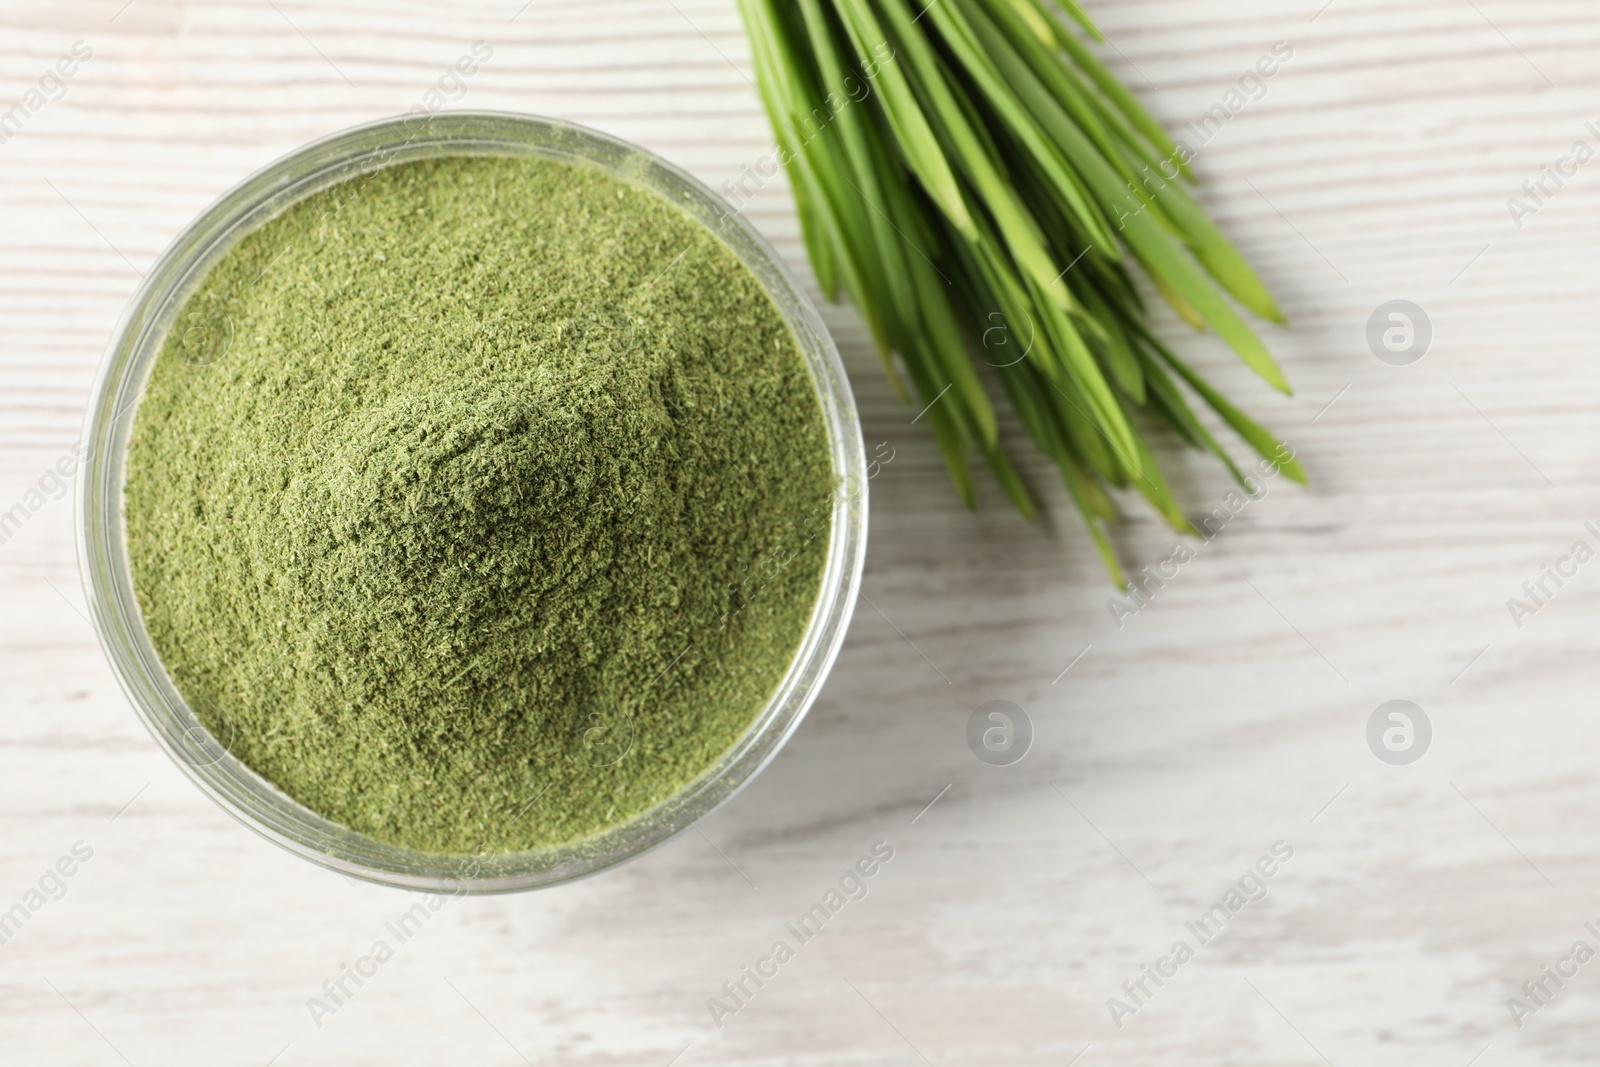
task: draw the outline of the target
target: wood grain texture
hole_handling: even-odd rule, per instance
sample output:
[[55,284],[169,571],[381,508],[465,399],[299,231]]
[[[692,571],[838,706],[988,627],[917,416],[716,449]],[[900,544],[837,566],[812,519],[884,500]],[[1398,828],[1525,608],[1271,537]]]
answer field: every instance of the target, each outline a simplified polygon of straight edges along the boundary
[[[1505,202],[1600,122],[1600,6],[1578,0],[1098,0],[1109,61],[1175,131],[1200,118],[1275,41],[1291,42],[1294,58],[1199,153],[1203,201],[1271,282],[1295,325],[1269,336],[1298,393],[1277,399],[1209,339],[1161,328],[1297,448],[1315,483],[1252,503],[1121,630],[1096,560],[1043,464],[1024,463],[1056,519],[1029,528],[987,489],[977,514],[958,507],[928,441],[882,379],[852,311],[827,311],[853,375],[869,442],[889,441],[896,457],[874,482],[866,595],[829,685],[789,748],[757,782],[699,829],[619,871],[546,893],[450,903],[320,1029],[305,1006],[414,899],[325,873],[262,842],[209,803],[157,751],[119,691],[81,614],[70,502],[49,501],[0,550],[0,910],[81,840],[94,855],[0,952],[0,1062],[38,1064],[906,1065],[1029,1064],[1591,1064],[1600,1034],[1600,963],[1589,963],[1519,1029],[1505,1002],[1600,923],[1600,809],[1595,712],[1600,563],[1584,568],[1518,629],[1504,603],[1600,519],[1600,364],[1595,358],[1600,161],[1588,165],[1518,229]],[[732,0],[469,0],[465,2],[75,0],[0,7],[0,113],[81,39],[95,54],[0,150],[0,509],[22,498],[75,442],[98,357],[141,273],[189,218],[242,176],[306,140],[411,106],[476,39],[495,49],[457,105],[561,115],[645,144],[719,187],[770,147]],[[1262,902],[1248,906],[1119,1030],[1105,1005],[1279,839],[1295,848]],[[737,1014],[715,1027],[705,1005],[879,839],[896,858]],[[981,765],[963,743],[968,713],[990,698],[1018,702],[1038,730],[1028,758],[1005,769]],[[1363,738],[1368,715],[1394,697],[1417,701],[1433,720],[1432,750],[1409,768],[1379,763]],[[1435,341],[1415,366],[1389,367],[1367,351],[1367,317],[1396,297],[1426,308]],[[781,180],[745,210],[793,263],[804,261]],[[1203,514],[1227,491],[1213,465],[1168,451],[1182,500]],[[1175,539],[1132,501],[1118,543],[1137,564],[1165,559]]]

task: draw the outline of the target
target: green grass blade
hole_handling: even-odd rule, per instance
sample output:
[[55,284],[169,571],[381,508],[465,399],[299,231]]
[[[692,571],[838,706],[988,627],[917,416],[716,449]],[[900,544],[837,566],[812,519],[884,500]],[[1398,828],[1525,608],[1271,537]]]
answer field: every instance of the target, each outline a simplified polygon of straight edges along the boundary
[[899,56],[894,48],[867,0],[834,0],[834,4],[851,38],[858,58],[876,64],[876,81],[882,108],[908,163],[930,195],[956,227],[965,234],[973,234],[972,218],[953,170],[900,65]]
[[[1072,300],[1034,220],[1006,180],[965,115],[943,63],[904,0],[877,0],[894,32],[893,41],[929,111],[949,143],[950,153],[992,216],[1005,245],[1022,268],[1047,293],[1065,308]],[[941,11],[948,0],[941,0],[926,12]],[[976,234],[961,231],[975,241]],[[857,4],[863,0],[838,0]]]
[[1028,489],[1003,449],[997,445],[983,448],[983,454],[997,482],[1013,505],[1026,520],[1033,521],[1036,517],[1036,511],[1032,497]]
[[1075,0],[1055,0],[1055,2],[1097,42],[1103,42],[1105,38],[1097,26],[1082,8]]
[[1060,466],[1064,483],[1095,545],[1103,565],[1118,588],[1125,589],[1130,586],[1103,525],[1111,519],[1103,514],[1092,497],[1097,495],[1104,500],[1104,495],[1090,477],[1069,460]]
[[1194,371],[1164,347],[1156,347],[1163,358],[1208,405],[1261,457],[1292,480],[1303,485],[1308,483],[1307,476],[1288,446],[1229,402]]
[[1250,311],[1268,321],[1283,325],[1286,319],[1261,280],[1241,254],[1225,237],[1179,182],[1150,173],[1141,186],[1172,222],[1179,235],[1200,263],[1221,286]]
[[1088,316],[1100,324],[1102,340],[1099,349],[1103,355],[1106,366],[1116,384],[1136,402],[1142,404],[1146,394],[1144,377],[1139,360],[1111,310],[1102,297],[1093,287],[1085,287],[1078,294]]
[[[1058,18],[1050,15],[1049,20],[1055,32],[1056,41],[1075,63],[1150,142],[1187,177],[1193,178],[1188,166],[1189,153],[1180,148],[1134,96]],[[1058,0],[1079,23],[1089,28],[1090,36],[1097,41],[1105,40],[1081,12],[1070,0]],[[1048,0],[1033,0],[1043,11]]]
[[1249,492],[1254,492],[1244,474],[1211,433],[1200,423],[1176,385],[1158,360],[1150,357],[1141,350],[1141,361],[1150,385],[1151,396],[1163,415],[1185,439],[1195,446],[1209,451],[1221,461],[1237,484]]
[[1161,227],[1157,221],[1145,213],[1136,212],[1125,217],[1124,235],[1140,260],[1153,277],[1170,287],[1173,293],[1216,331],[1257,374],[1279,391],[1289,395],[1292,391],[1281,370],[1260,340],[1233,308],[1212,285],[1207,277]]
[[927,9],[927,14],[954,55],[1011,134],[1024,146],[1032,162],[1104,253],[1116,258],[1121,253],[1102,215],[1089,201],[1075,176],[1069,171],[1056,142],[1052,143],[1018,97],[1019,80],[1028,74],[1017,59],[991,48],[992,41],[981,40],[972,15],[981,17],[981,11],[966,8],[957,0],[941,0]]
[[1016,71],[1023,68],[1046,89],[1053,100],[1085,133],[1104,157],[1119,167],[1130,182],[1137,180],[1137,170],[1126,165],[1119,145],[1088,92],[1079,84],[1076,73],[1060,60],[1058,51],[1041,42],[1020,14],[1015,0],[969,0],[968,18],[990,56],[1014,90],[1021,90],[1021,80]]

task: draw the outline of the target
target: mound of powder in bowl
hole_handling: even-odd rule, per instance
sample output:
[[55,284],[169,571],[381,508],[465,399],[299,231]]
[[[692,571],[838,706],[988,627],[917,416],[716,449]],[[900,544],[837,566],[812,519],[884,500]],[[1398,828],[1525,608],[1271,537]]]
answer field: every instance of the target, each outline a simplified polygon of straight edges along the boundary
[[138,407],[127,455],[124,508],[131,572],[147,630],[174,684],[209,732],[245,764],[317,814],[382,841],[434,853],[477,854],[541,849],[592,836],[662,803],[716,763],[757,718],[788,669],[815,607],[829,539],[834,483],[823,413],[795,337],[753,274],[700,223],[656,194],[586,168],[552,161],[459,157],[394,165],[299,202],[228,249],[177,314]]

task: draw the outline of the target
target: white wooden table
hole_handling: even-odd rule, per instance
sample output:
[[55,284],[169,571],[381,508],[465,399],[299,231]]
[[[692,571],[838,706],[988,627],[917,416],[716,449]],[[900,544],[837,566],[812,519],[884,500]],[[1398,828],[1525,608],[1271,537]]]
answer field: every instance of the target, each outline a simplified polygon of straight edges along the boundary
[[[436,2],[88,0],[46,6],[7,0],[0,10],[0,115],[82,40],[92,52],[0,148],[0,511],[46,488],[0,554],[0,911],[22,901],[62,856],[93,851],[0,949],[0,1064],[228,1064],[901,1065],[1118,1064],[1425,1065],[1594,1063],[1600,1032],[1600,961],[1586,964],[1518,1027],[1506,1002],[1600,928],[1599,562],[1582,567],[1518,627],[1505,603],[1600,520],[1599,161],[1579,169],[1516,226],[1506,201],[1582,140],[1600,149],[1600,3],[1572,0],[1097,0],[1111,62],[1175,130],[1200,119],[1279,40],[1294,54],[1200,151],[1205,202],[1275,287],[1295,326],[1270,337],[1299,393],[1276,399],[1209,340],[1162,327],[1298,449],[1315,483],[1252,503],[1120,631],[1105,606],[1110,591],[1047,468],[1028,464],[1057,518],[1029,528],[988,492],[976,515],[958,507],[927,439],[881,378],[852,311],[829,311],[854,376],[868,438],[896,451],[874,484],[866,596],[831,681],[795,740],[758,782],[701,827],[628,867],[552,892],[450,903],[319,1028],[307,1008],[413,899],[327,873],[267,845],[206,801],[156,749],[117,688],[81,612],[70,501],[48,499],[51,467],[72,449],[101,348],[140,274],[191,216],[243,175],[312,137],[412,106],[480,39],[494,50],[453,104],[565,116],[643,143],[719,186],[769,148],[732,0],[530,0]],[[719,1028],[706,1006],[878,840],[895,850],[869,887]],[[1279,840],[1294,850],[1252,902],[1116,1026],[1108,1008],[1193,922]],[[979,763],[963,740],[969,712],[991,698],[1017,702],[1038,732],[1031,753],[1011,768]],[[1365,725],[1378,704],[1403,697],[1426,709],[1434,739],[1420,763],[1391,767],[1368,750]],[[1409,367],[1379,362],[1364,336],[1373,309],[1400,298],[1426,309],[1433,345]],[[792,261],[804,262],[781,181],[746,210]],[[1135,502],[1117,536],[1129,560],[1159,562],[1175,541]],[[1172,456],[1179,493],[1198,514],[1227,490],[1211,463]]]

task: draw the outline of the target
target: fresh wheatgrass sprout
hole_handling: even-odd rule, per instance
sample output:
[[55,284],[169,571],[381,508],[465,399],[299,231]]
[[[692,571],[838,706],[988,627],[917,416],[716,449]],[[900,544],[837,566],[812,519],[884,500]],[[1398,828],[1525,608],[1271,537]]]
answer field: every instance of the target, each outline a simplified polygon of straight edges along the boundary
[[1180,317],[1198,329],[1214,329],[1258,375],[1286,394],[1290,387],[1269,353],[1229,300],[1269,322],[1285,321],[1263,284],[1186,191],[1189,159],[1080,38],[1104,39],[1074,0],[739,0],[752,43],[760,90],[779,142],[815,275],[831,301],[844,291],[864,316],[891,381],[908,401],[907,378],[959,493],[973,507],[969,457],[980,454],[1011,501],[1030,520],[1036,511],[1029,491],[999,444],[996,413],[978,366],[987,363],[1024,428],[1057,467],[1115,582],[1126,584],[1105,529],[1116,513],[1104,486],[1135,487],[1174,529],[1193,534],[1138,426],[1154,416],[1194,447],[1214,453],[1247,489],[1246,478],[1190,408],[1189,394],[1206,404],[1272,467],[1303,484],[1305,475],[1286,447],[1217,392],[1153,333],[1129,268],[1135,263]]

